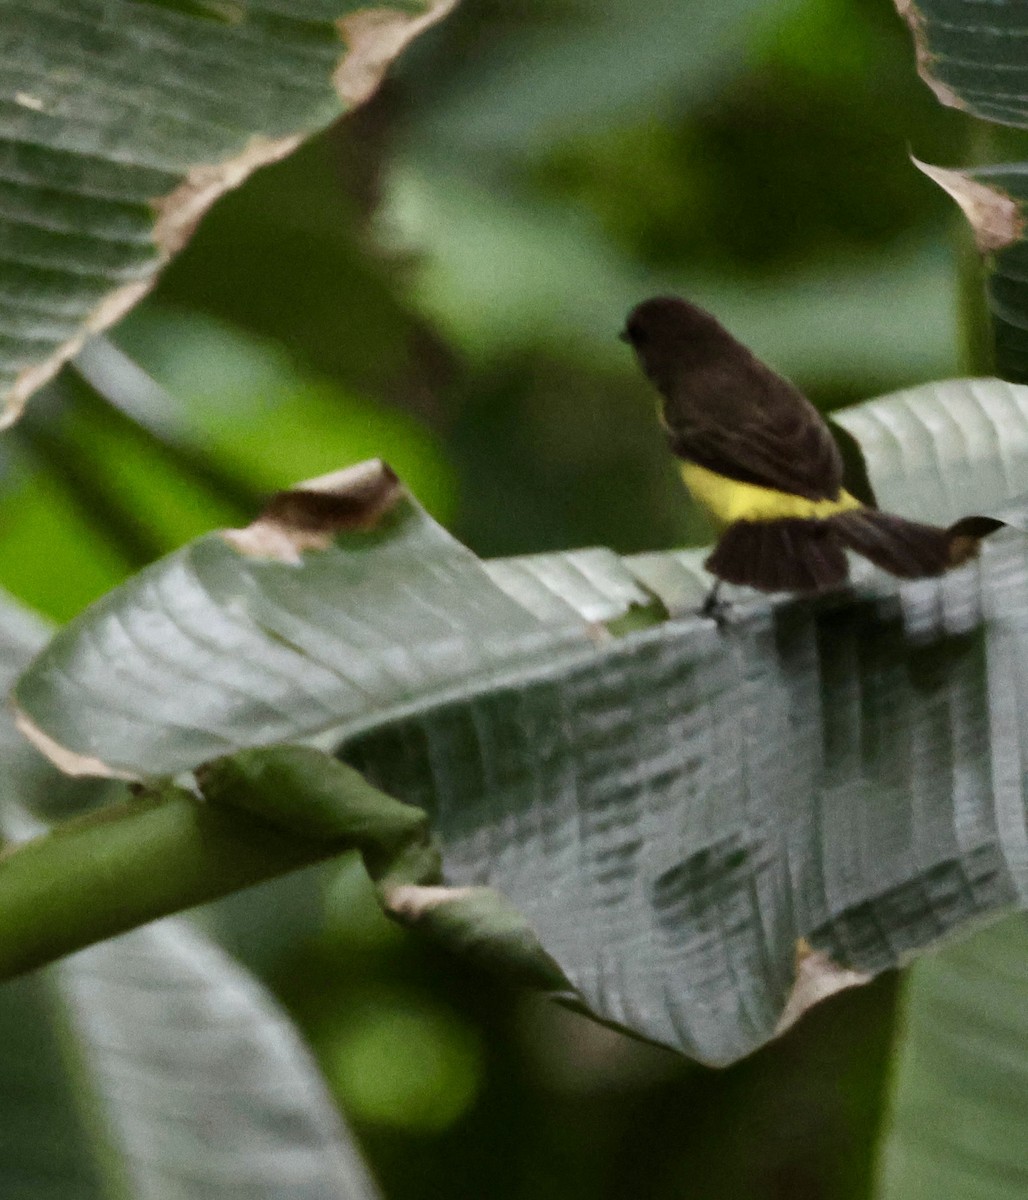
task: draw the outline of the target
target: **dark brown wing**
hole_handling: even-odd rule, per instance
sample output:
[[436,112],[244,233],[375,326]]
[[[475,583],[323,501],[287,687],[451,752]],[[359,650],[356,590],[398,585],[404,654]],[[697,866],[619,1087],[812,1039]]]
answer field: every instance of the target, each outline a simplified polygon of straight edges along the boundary
[[843,458],[822,416],[795,387],[747,352],[744,358],[713,362],[681,372],[665,393],[664,417],[671,447],[677,455],[730,478],[802,496],[812,500],[836,499],[843,481]]

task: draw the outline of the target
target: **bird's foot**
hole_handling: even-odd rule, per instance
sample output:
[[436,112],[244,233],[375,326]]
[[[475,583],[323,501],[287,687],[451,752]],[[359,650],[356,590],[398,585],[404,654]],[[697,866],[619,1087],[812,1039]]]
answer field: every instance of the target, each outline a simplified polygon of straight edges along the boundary
[[720,630],[727,623],[727,619],[732,606],[729,601],[720,597],[721,580],[717,580],[698,611],[701,616],[714,620]]

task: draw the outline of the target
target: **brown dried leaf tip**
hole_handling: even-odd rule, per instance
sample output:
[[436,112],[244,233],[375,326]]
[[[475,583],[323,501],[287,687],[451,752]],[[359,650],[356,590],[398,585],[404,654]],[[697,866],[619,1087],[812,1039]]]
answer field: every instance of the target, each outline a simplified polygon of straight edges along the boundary
[[796,942],[796,962],[794,983],[775,1029],[775,1034],[780,1035],[792,1026],[809,1008],[839,991],[852,987],[863,985],[871,981],[872,975],[838,965],[822,952],[814,949],[803,937]]
[[339,20],[336,25],[347,48],[347,53],[335,72],[334,81],[337,92],[343,101],[351,105],[360,105],[377,89],[389,65],[415,37],[445,16],[456,6],[457,0],[429,0],[422,13],[412,13],[392,8],[361,9]]
[[62,364],[79,352],[89,337],[110,327],[136,305],[152,288],[158,272],[186,244],[206,210],[224,192],[238,186],[258,167],[278,160],[294,150],[301,140],[299,135],[273,140],[258,134],[250,138],[240,154],[216,164],[201,164],[188,170],[181,184],[168,195],[150,200],[156,216],[152,235],[156,255],[151,263],[140,268],[143,275],[109,291],[86,316],[77,332],[55,348],[43,361],[29,365],[20,372],[4,399],[4,408],[0,415],[0,429],[10,426],[19,416],[28,398],[57,373]]
[[1021,240],[1025,231],[1025,220],[1017,201],[997,188],[985,184],[971,177],[967,172],[937,167],[912,158],[915,165],[953,198],[963,211],[973,230],[977,247],[982,254],[993,253]]
[[[152,237],[155,251],[152,262],[139,265],[139,275],[104,295],[71,337],[57,345],[42,361],[31,363],[20,373],[5,396],[0,396],[0,430],[16,421],[27,399],[57,373],[62,364],[79,352],[88,337],[113,325],[151,290],[159,271],[188,241],[204,213],[220,195],[240,185],[256,168],[276,161],[291,153],[314,128],[306,124],[286,136],[272,138],[257,130],[238,151],[219,161],[194,163],[170,194],[151,199],[156,216]],[[453,10],[458,0],[426,0],[423,10],[413,12],[391,7],[361,8],[336,22],[346,51],[333,74],[333,83],[341,100],[351,108],[366,101],[377,88],[393,59],[420,33]],[[244,20],[247,11],[241,3],[214,1],[210,11],[232,25]],[[40,111],[45,103],[32,93],[18,92],[13,99],[23,107]]]
[[240,552],[251,557],[275,559],[292,564],[300,563],[304,551],[328,549],[336,533],[374,529],[407,493],[394,471],[383,460],[370,460],[346,469],[313,479],[275,495],[257,520],[244,529],[224,531],[224,537]]
[[485,889],[467,886],[453,887],[438,885],[425,885],[403,884],[389,889],[384,896],[386,907],[391,915],[405,925],[413,925],[434,910],[442,906],[472,899]]
[[65,774],[74,777],[85,776],[120,779],[130,781],[137,781],[140,776],[113,767],[97,757],[80,753],[61,744],[44,731],[24,710],[14,704],[13,709],[14,723],[23,736]]
[[964,101],[955,91],[935,77],[932,71],[937,57],[929,49],[925,18],[912,0],[895,0],[897,11],[907,24],[912,35],[918,72],[923,81],[932,91],[942,105],[963,110],[967,107]]

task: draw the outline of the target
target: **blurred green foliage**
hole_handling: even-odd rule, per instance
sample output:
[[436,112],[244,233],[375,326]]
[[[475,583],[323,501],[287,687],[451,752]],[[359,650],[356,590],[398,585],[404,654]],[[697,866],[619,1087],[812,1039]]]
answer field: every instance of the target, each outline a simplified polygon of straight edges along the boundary
[[536,167],[535,176],[550,195],[569,197],[595,214],[607,235],[627,253],[653,266],[703,266],[752,276],[788,270],[815,257],[874,251],[950,213],[946,198],[899,162],[905,140],[916,141],[919,153],[932,162],[952,151],[952,140],[930,91],[911,87],[910,48],[896,33],[895,15],[887,5],[838,0],[807,0],[756,31],[747,49],[746,68],[727,86],[669,122],[661,113],[557,145]]
[[[142,307],[113,336],[175,397],[175,426],[241,486],[219,490],[182,468],[183,457],[108,406],[68,370],[8,438],[0,565],[5,586],[47,614],[64,619],[139,565],[209,527],[248,520],[261,493],[376,454],[389,459],[436,516],[483,556],[600,543],[626,553],[704,539],[706,533],[678,487],[656,423],[649,389],[614,336],[630,303],[669,287],[697,297],[827,407],[958,370],[951,208],[907,155],[955,164],[967,157],[968,122],[941,108],[915,76],[910,38],[887,0],[670,0],[641,6],[607,0],[472,0],[422,38],[370,105],[221,201]],[[716,1075],[515,994],[387,928],[352,865],[326,874],[324,927],[264,950],[263,963],[312,1039],[332,1085],[357,1126],[390,1200],[596,1198],[853,1200],[867,1196],[889,1044],[890,981],[834,1001],[753,1060]],[[234,903],[232,919],[258,943],[269,890]]]

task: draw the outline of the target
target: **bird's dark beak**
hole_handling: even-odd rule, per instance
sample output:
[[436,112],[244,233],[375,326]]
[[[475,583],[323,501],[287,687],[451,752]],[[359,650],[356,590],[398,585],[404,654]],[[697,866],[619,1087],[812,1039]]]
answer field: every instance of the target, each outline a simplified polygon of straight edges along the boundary
[[617,335],[619,339],[623,342],[627,344],[631,344],[631,338],[627,329],[623,329]]

